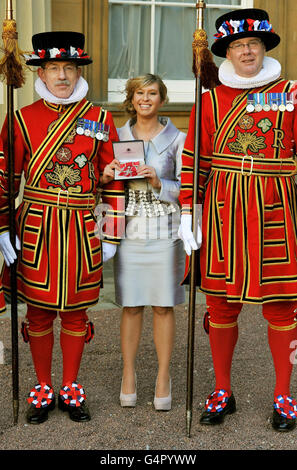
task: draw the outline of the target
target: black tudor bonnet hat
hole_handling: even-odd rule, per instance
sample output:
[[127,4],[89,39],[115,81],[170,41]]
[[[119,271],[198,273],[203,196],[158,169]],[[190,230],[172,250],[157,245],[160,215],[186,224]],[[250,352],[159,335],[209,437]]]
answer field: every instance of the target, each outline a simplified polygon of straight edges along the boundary
[[35,65],[37,66],[44,62],[51,60],[58,61],[73,61],[80,66],[92,63],[92,59],[84,52],[85,37],[83,33],[68,31],[53,31],[51,32],[44,32],[36,34],[32,36],[32,42],[34,53],[25,55],[27,65]]
[[267,12],[260,9],[252,8],[250,9],[241,9],[232,11],[221,16],[217,19],[215,24],[217,31],[215,35],[215,41],[212,45],[211,50],[216,56],[222,57],[226,57],[227,48],[231,42],[240,39],[247,37],[259,37],[264,44],[267,51],[271,50],[279,44],[281,38],[274,31],[269,21],[269,17]]

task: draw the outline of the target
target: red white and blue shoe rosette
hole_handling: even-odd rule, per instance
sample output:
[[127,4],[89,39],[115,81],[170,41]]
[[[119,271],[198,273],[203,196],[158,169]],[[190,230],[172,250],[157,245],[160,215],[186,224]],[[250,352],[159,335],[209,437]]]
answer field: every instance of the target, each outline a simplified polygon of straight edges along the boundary
[[60,397],[65,404],[71,406],[76,407],[81,406],[81,404],[85,401],[86,397],[83,387],[79,384],[75,382],[71,383],[68,383],[63,386],[60,391]]
[[220,412],[226,407],[229,397],[228,393],[225,390],[221,389],[220,390],[216,390],[209,395],[205,403],[205,410],[208,412]]
[[292,397],[285,395],[280,395],[274,398],[274,407],[277,412],[282,416],[285,418],[292,419],[296,419],[297,415],[297,403]]
[[40,383],[42,384],[38,384],[31,390],[27,399],[28,403],[32,405],[37,408],[44,408],[50,405],[50,404],[54,398],[54,392],[52,388],[48,385],[45,383]]

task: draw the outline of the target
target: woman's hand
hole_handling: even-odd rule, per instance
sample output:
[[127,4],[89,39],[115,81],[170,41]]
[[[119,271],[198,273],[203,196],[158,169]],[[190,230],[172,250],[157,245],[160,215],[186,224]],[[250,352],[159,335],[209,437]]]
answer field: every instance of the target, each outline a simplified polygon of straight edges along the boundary
[[154,189],[161,189],[161,182],[156,173],[155,168],[147,165],[142,165],[138,167],[137,174],[140,176],[145,177]]
[[114,170],[116,169],[120,170],[121,169],[119,161],[116,159],[113,160],[113,161],[105,166],[103,173],[100,177],[99,180],[99,182],[101,186],[107,183],[108,183],[114,179]]

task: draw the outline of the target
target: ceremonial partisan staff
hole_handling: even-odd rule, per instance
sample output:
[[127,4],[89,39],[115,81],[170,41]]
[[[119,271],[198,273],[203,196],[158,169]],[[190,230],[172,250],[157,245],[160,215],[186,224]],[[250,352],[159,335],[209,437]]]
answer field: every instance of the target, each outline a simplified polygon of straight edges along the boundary
[[[8,161],[8,188],[9,210],[9,222],[10,240],[13,247],[16,251],[15,243],[16,239],[15,214],[14,163],[14,89],[22,86],[25,82],[23,73],[22,60],[22,54],[18,47],[16,24],[13,15],[12,0],[6,0],[6,18],[3,23],[3,31],[2,35],[3,41],[3,49],[4,55],[0,62],[0,76],[6,81],[7,89],[7,125],[8,133],[7,137],[8,145],[7,149]],[[16,260],[10,267],[11,314],[12,361],[13,406],[13,413],[14,425],[18,420],[19,397],[18,346],[18,322],[17,299],[17,281],[16,268],[17,264]]]
[[[208,48],[207,35],[203,28],[204,18],[204,10],[206,6],[204,1],[199,1],[196,3],[197,17],[197,28],[193,34],[194,39],[192,44],[193,52],[193,72],[195,76],[195,129],[194,152],[193,179],[193,193],[192,230],[195,235],[197,232],[199,213],[198,201],[199,185],[200,155],[200,137],[201,105],[202,87],[209,89],[214,87],[219,84],[217,68],[213,61],[211,53]],[[198,275],[197,258],[199,254],[193,250],[190,259],[189,303],[188,312],[188,336],[187,359],[187,395],[186,406],[187,434],[190,438],[192,418],[193,382],[194,348],[195,318],[196,290]]]

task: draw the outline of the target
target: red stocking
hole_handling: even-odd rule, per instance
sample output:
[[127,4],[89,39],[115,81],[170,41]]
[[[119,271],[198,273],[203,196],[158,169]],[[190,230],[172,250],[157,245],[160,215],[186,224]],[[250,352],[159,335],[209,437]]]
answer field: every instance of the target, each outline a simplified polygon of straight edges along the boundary
[[210,322],[209,333],[209,337],[212,354],[214,368],[216,380],[216,390],[223,389],[227,391],[230,396],[231,393],[231,370],[233,354],[238,338],[238,328],[237,323],[225,324],[217,325]]
[[297,348],[295,342],[297,338],[297,334],[296,323],[284,327],[280,327],[270,324],[268,326],[268,340],[273,359],[275,370],[276,379],[275,388],[275,396],[282,395],[290,395],[290,382],[293,364],[292,358],[290,356],[295,353],[293,348]]
[[27,318],[29,325],[28,330],[30,347],[35,370],[39,384],[43,382],[51,386],[51,373],[52,353],[54,341],[53,330],[53,322],[56,316],[56,312],[38,308],[28,305]]
[[79,369],[85,342],[87,316],[85,310],[79,310],[81,311],[67,312],[60,312],[62,329],[61,327],[60,341],[63,357],[63,380],[62,384],[64,385],[69,382],[71,383],[76,381]]

